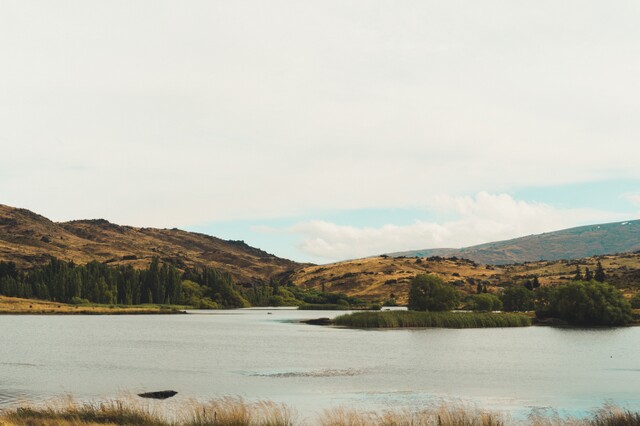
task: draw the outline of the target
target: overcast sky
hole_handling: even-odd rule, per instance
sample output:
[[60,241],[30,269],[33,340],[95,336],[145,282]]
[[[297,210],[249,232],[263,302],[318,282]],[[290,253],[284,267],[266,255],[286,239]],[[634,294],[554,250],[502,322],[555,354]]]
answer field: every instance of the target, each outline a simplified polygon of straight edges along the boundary
[[246,241],[271,252],[298,260],[323,262],[409,249],[461,246],[595,222],[637,218],[640,207],[640,1],[345,1],[63,1],[0,0],[0,203],[31,209],[52,219],[105,218],[113,222],[139,226],[178,227]]

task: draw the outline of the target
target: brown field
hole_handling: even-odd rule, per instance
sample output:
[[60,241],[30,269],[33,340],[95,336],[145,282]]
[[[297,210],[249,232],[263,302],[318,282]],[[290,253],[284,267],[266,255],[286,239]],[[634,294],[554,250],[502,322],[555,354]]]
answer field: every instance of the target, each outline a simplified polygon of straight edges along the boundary
[[142,306],[128,307],[97,305],[98,306],[89,305],[85,306],[81,305],[73,305],[47,301],[0,296],[0,314],[64,314],[71,315],[75,314],[90,315],[143,314],[162,314],[179,313],[179,310],[153,306]]

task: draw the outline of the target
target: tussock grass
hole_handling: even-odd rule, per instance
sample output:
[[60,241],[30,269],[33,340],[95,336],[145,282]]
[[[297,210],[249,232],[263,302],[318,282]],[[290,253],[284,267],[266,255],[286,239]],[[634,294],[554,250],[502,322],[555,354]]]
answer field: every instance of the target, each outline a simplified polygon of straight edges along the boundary
[[63,405],[40,407],[24,407],[0,411],[0,426],[101,426],[124,425],[149,426],[302,426],[307,425],[336,426],[505,426],[512,425],[535,426],[640,426],[640,412],[634,412],[612,405],[605,405],[585,419],[562,418],[553,412],[533,412],[527,419],[517,421],[502,413],[483,410],[460,403],[445,402],[433,407],[418,411],[404,410],[392,410],[380,412],[368,412],[342,407],[326,410],[309,422],[300,421],[296,413],[285,405],[268,401],[248,402],[238,397],[225,397],[205,403],[193,402],[175,406],[170,410],[155,410],[152,404],[145,404],[132,400],[117,400],[99,403],[75,404],[71,401]]
[[381,413],[364,413],[343,408],[339,408],[325,411],[320,422],[321,426],[367,426],[371,425],[378,426],[506,426],[505,416],[498,413],[487,412],[457,404],[442,404],[434,408],[416,412],[408,411],[389,411]]
[[64,403],[52,404],[46,407],[22,407],[0,413],[0,426],[84,426],[103,425],[170,426],[295,426],[299,425],[296,412],[285,405],[267,401],[248,402],[238,397],[224,397],[207,403],[191,402],[178,407],[170,418],[165,413],[153,409],[153,404],[144,404],[133,399],[116,400],[98,403],[75,404],[71,399]]
[[640,425],[640,412],[632,412],[627,409],[623,409],[619,407],[609,404],[607,404],[594,413],[591,419],[589,419],[587,424],[590,426],[635,426]]
[[358,312],[337,317],[332,321],[335,325],[359,328],[390,328],[423,327],[462,328],[518,327],[531,326],[531,318],[523,314],[505,313],[448,312],[389,311],[383,312]]

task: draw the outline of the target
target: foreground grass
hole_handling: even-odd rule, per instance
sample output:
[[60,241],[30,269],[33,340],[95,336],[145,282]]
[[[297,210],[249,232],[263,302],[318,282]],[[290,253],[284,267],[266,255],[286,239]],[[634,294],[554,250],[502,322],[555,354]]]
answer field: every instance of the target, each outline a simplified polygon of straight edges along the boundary
[[95,314],[99,315],[114,314],[162,314],[179,313],[182,307],[159,305],[138,305],[134,306],[116,305],[102,305],[96,304],[76,305],[32,299],[28,299],[0,296],[0,314]]
[[143,405],[132,400],[119,400],[101,403],[77,405],[70,402],[61,405],[44,408],[24,407],[0,412],[0,426],[80,426],[113,425],[166,426],[300,426],[314,424],[325,426],[503,426],[512,425],[535,426],[628,426],[640,424],[640,413],[626,410],[607,404],[585,419],[552,417],[531,414],[527,420],[515,421],[505,414],[472,408],[462,404],[448,403],[418,411],[387,411],[374,413],[342,408],[326,410],[313,421],[301,421],[293,410],[284,405],[267,401],[249,402],[237,397],[226,397],[203,404],[194,402],[180,407],[169,416],[161,414],[148,405]]
[[531,326],[531,317],[522,314],[506,313],[447,312],[392,311],[383,312],[358,312],[337,317],[332,321],[335,325],[359,328],[389,328],[422,327],[463,328],[517,327]]

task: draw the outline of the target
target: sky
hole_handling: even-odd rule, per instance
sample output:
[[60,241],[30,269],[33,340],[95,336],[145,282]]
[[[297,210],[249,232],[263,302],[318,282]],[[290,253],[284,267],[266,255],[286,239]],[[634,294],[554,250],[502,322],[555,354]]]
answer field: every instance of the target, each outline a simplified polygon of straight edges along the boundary
[[459,247],[593,223],[635,219],[640,216],[640,30],[639,1],[428,1],[285,1],[39,0],[0,0],[0,203],[33,210],[56,221],[101,217],[120,224],[186,229],[246,242],[277,255],[300,261],[323,263],[410,249]]

